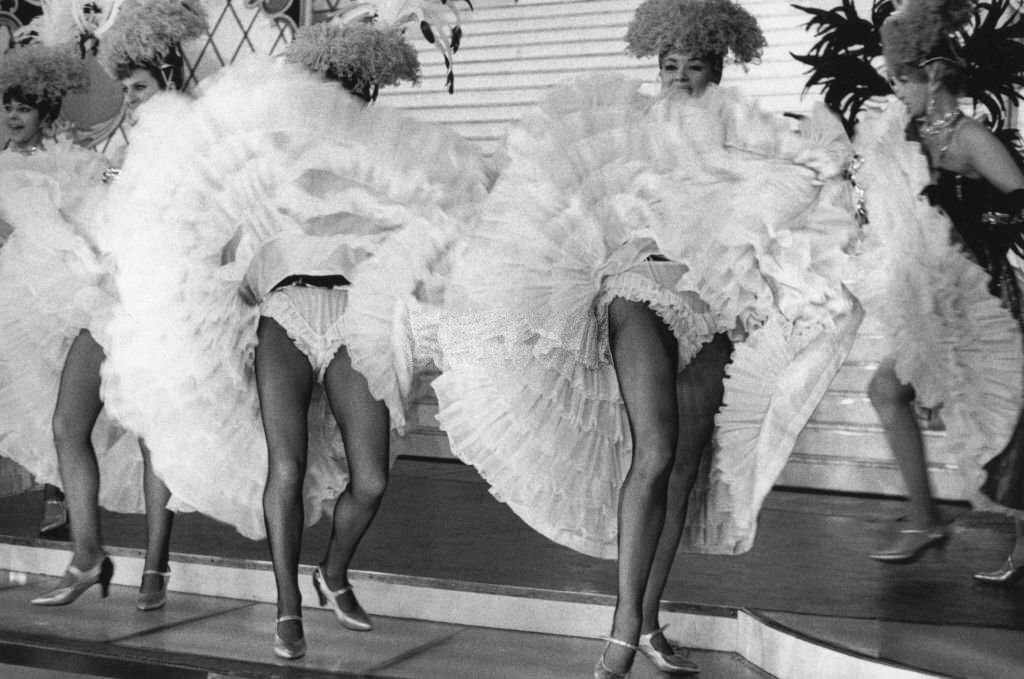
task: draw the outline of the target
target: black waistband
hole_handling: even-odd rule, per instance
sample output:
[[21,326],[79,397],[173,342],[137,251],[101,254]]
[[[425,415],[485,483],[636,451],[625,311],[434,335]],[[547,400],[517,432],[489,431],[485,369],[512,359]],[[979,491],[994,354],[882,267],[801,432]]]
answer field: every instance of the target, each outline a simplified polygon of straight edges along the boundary
[[291,275],[283,279],[272,288],[273,291],[290,286],[333,288],[350,285],[350,281],[345,276],[339,275],[324,275],[320,276],[308,275]]

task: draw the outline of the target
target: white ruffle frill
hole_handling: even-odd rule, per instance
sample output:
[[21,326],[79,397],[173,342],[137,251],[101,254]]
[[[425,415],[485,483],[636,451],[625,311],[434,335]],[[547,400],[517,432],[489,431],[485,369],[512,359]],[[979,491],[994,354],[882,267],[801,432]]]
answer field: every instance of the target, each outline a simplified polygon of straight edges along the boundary
[[[415,365],[437,340],[416,336],[422,286],[462,228],[465,213],[486,191],[485,167],[478,153],[455,135],[378,105],[366,106],[336,85],[280,60],[254,58],[228,67],[203,83],[194,102],[150,102],[135,130],[124,168],[116,184],[111,249],[116,255],[118,289],[123,302],[111,326],[112,346],[104,372],[108,403],[123,421],[146,437],[156,469],[176,498],[254,538],[264,535],[261,496],[268,468],[253,369],[258,309],[243,302],[238,291],[244,281],[260,301],[278,281],[291,274],[340,274],[349,279],[347,304],[337,328],[354,366],[367,380],[372,394],[388,405],[393,429],[401,430]],[[306,521],[315,523],[347,484],[348,475],[340,435],[319,388],[309,411],[309,457],[304,492]]]
[[[861,315],[841,284],[846,259],[841,249],[856,231],[847,186],[835,177],[850,150],[839,124],[819,112],[797,134],[727,89],[712,89],[702,99],[642,97],[635,81],[599,76],[556,89],[509,132],[507,166],[482,208],[481,218],[456,258],[440,332],[444,373],[434,383],[440,406],[438,417],[457,456],[477,467],[496,495],[537,531],[580,552],[615,557],[618,492],[631,461],[629,429],[608,346],[607,305],[612,296],[647,301],[677,337],[682,368],[715,333],[727,332],[738,342],[725,386],[725,404],[717,418],[716,445],[697,483],[684,544],[692,550],[733,553],[751,548],[759,507],[789,455],[797,436],[849,348]],[[670,262],[650,262],[658,254]]]
[[[106,327],[114,302],[108,268],[97,246],[100,210],[107,190],[100,180],[107,165],[102,156],[67,144],[59,144],[25,158],[5,153],[0,164],[0,217],[15,229],[0,253],[0,412],[4,413],[0,430],[0,453],[18,463],[39,482],[62,486],[51,425],[65,359],[74,338],[85,329],[104,347],[106,343]],[[100,415],[92,434],[100,472],[100,505],[117,512],[142,512],[142,460],[135,437],[117,424],[104,410]]]

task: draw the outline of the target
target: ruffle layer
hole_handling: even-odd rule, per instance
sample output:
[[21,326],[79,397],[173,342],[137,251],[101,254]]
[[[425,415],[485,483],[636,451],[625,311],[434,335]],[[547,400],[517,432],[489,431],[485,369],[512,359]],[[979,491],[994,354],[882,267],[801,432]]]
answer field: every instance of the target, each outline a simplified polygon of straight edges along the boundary
[[[701,497],[709,508],[688,533],[690,549],[731,552],[749,549],[761,500],[778,474],[798,433],[849,348],[860,315],[841,285],[842,248],[855,231],[848,195],[834,179],[821,188],[814,172],[793,162],[802,152],[834,142],[828,121],[816,120],[802,139],[788,133],[730,93],[714,92],[708,101],[765,124],[728,124],[687,102],[651,101],[637,94],[638,82],[602,75],[556,90],[509,132],[507,166],[483,206],[479,225],[456,255],[440,332],[444,373],[433,382],[440,406],[438,416],[457,456],[477,467],[496,495],[539,532],[578,551],[609,558],[615,555],[618,492],[630,462],[629,430],[608,346],[607,305],[613,295],[650,303],[678,339],[683,366],[715,332],[761,337],[761,327],[771,326],[775,341],[758,340],[736,356],[724,429],[726,437],[711,466],[715,471]],[[644,273],[648,258],[659,253],[683,268],[674,285]],[[772,366],[792,366],[805,378],[788,380]],[[737,460],[753,454],[757,476]],[[782,399],[775,389],[796,389]]]
[[[345,344],[355,367],[367,378],[372,394],[388,405],[394,429],[402,428],[416,352],[410,316],[420,303],[420,286],[459,231],[463,210],[485,193],[484,164],[475,151],[440,128],[417,123],[383,107],[364,107],[338,86],[278,60],[257,59],[238,63],[207,80],[193,103],[172,99],[147,104],[116,186],[110,248],[115,254],[122,305],[111,327],[112,345],[104,374],[111,410],[146,437],[158,473],[182,501],[254,538],[264,536],[261,499],[268,464],[252,366],[259,312],[241,300],[238,287],[255,265],[277,267],[253,279],[276,282],[290,274],[302,274],[310,262],[260,259],[264,246],[281,237],[319,239],[327,246],[345,249],[345,262],[354,262],[343,321]],[[348,481],[339,431],[319,390],[309,415],[310,445],[304,496],[307,523],[318,521]],[[225,245],[233,244],[233,262],[222,264]],[[268,292],[257,285],[257,298]]]
[[[21,168],[0,170],[0,194],[11,198],[4,201],[3,216],[15,229],[0,254],[0,409],[4,414],[0,451],[30,473],[37,482],[62,486],[51,425],[64,363],[71,344],[81,331],[89,331],[102,346],[106,344],[106,329],[114,302],[108,271],[95,246],[96,211],[105,191],[98,178],[105,166],[100,156],[74,148],[64,152],[61,148],[31,156]],[[93,430],[92,440],[100,469],[100,504],[116,512],[143,512],[141,492],[142,460],[136,439],[109,416],[109,411],[103,410]]]
[[960,467],[970,499],[980,507],[995,508],[978,490],[985,478],[982,466],[1000,452],[1009,440],[1024,400],[1021,377],[1024,355],[1019,327],[1007,309],[988,290],[988,275],[951,241],[951,224],[947,216],[929,204],[919,191],[930,182],[925,156],[919,145],[905,140],[905,110],[896,102],[861,123],[856,145],[865,162],[856,179],[865,188],[869,221],[861,259],[863,268],[854,287],[867,312],[880,320],[888,337],[891,357],[899,379],[914,386],[918,401],[927,408],[941,405],[948,447],[961,456]]

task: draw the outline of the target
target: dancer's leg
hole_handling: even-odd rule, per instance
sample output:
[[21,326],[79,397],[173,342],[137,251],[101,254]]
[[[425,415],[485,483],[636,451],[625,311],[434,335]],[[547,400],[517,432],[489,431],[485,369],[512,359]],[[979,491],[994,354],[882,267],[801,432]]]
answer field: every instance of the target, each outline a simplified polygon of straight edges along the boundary
[[[641,629],[644,592],[650,573],[665,517],[668,483],[678,437],[676,388],[677,344],[670,331],[647,305],[616,298],[609,307],[610,337],[613,359],[631,430],[633,458],[619,496],[618,549],[618,597],[613,620],[612,638],[633,644],[637,642]],[[631,649],[609,644],[604,655],[604,662],[609,669],[622,672],[629,666],[633,655]]]
[[[347,350],[341,347],[328,367],[325,376],[325,386],[331,408],[341,430],[350,473],[348,486],[338,499],[333,514],[332,533],[321,569],[331,591],[348,587],[348,569],[358,545],[376,514],[381,502],[389,478],[389,413],[385,404],[372,396],[365,378],[353,368]],[[339,598],[338,604],[343,610],[356,608],[354,596],[349,592]]]
[[96,455],[91,442],[92,429],[102,408],[99,392],[100,386],[100,366],[104,358],[103,350],[87,330],[82,330],[72,343],[63,368],[53,420],[53,434],[70,518],[73,555],[71,565],[83,570],[91,569],[103,558],[98,505],[99,479]]
[[[307,412],[314,383],[313,372],[305,355],[296,347],[283,328],[270,317],[261,317],[258,330],[258,344],[255,357],[256,374],[263,424],[268,448],[268,476],[263,498],[266,525],[277,590],[277,616],[292,615],[301,616],[301,598],[297,579],[304,516],[302,494],[306,465],[307,441]],[[286,641],[293,641],[302,635],[300,621],[291,620],[278,625],[278,634]]]
[[[669,486],[666,518],[644,594],[642,633],[647,634],[660,628],[659,611],[660,603],[678,547],[685,521],[689,496],[694,484],[704,449],[710,442],[714,427],[714,418],[721,404],[724,388],[725,368],[731,358],[732,344],[726,335],[720,334],[707,343],[688,366],[680,372],[676,382],[679,434]],[[673,650],[659,634],[653,641],[656,649],[668,654]]]
[[144,570],[154,572],[143,574],[139,592],[148,593],[161,591],[165,585],[165,577],[157,574],[169,572],[169,547],[174,513],[167,509],[171,494],[166,485],[153,469],[150,450],[141,439],[140,444],[144,465],[143,485],[146,517],[147,541]]
[[942,522],[933,501],[922,436],[912,405],[914,395],[913,388],[900,382],[891,363],[887,361],[880,366],[871,380],[868,391],[871,402],[885,429],[886,438],[899,467],[908,492],[910,504],[910,526],[915,529],[927,529],[939,526]]

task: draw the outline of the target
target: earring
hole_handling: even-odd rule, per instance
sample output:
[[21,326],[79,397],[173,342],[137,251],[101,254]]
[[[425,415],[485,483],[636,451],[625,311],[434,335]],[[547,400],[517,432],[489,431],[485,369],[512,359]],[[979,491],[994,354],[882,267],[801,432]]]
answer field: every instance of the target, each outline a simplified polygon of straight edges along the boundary
[[926,109],[926,118],[931,119],[934,115],[936,107],[936,100],[934,94],[930,94],[927,102]]

